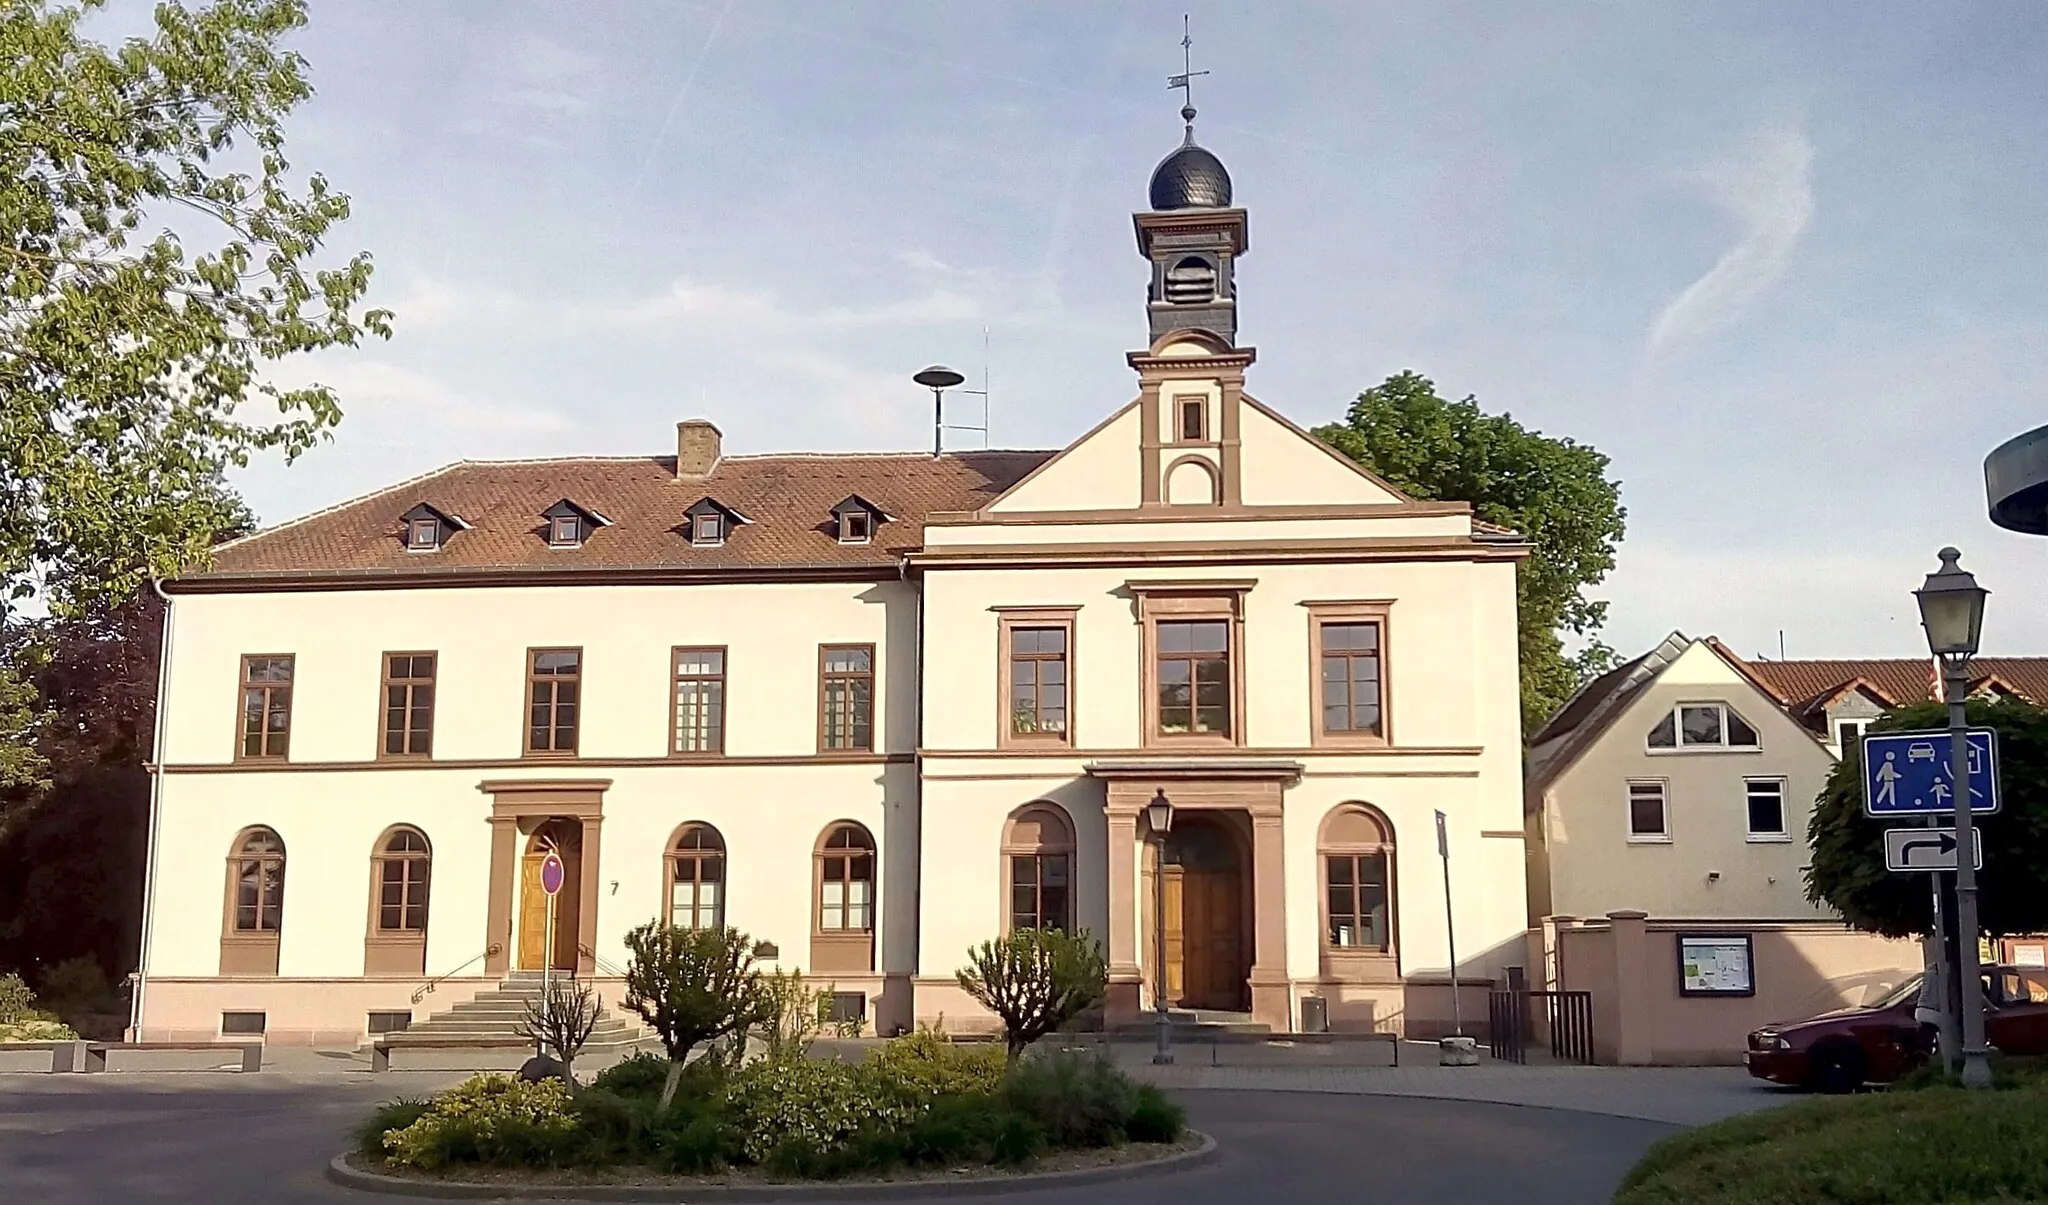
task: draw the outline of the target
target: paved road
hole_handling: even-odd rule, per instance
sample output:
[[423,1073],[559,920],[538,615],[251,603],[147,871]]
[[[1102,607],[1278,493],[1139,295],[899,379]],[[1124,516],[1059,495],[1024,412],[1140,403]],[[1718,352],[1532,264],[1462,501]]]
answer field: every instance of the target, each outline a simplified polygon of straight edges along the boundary
[[[1497,1103],[1285,1092],[1181,1091],[1196,1125],[1220,1138],[1225,1158],[1213,1167],[1160,1179],[998,1199],[1019,1203],[1118,1202],[1203,1205],[1330,1200],[1430,1205],[1513,1199],[1520,1205],[1602,1205],[1643,1148],[1677,1127],[1651,1121]],[[43,1205],[108,1205],[112,1203],[377,1202],[325,1183],[320,1170],[370,1103],[405,1088],[404,1080],[309,1083],[282,1079],[151,1075],[146,1077],[8,1077],[0,1082],[0,1180],[8,1200]]]

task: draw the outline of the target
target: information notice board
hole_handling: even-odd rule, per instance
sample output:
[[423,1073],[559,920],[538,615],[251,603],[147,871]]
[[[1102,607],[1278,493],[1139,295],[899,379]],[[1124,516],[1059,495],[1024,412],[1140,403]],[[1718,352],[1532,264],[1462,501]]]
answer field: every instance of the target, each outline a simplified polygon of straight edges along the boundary
[[1679,969],[1681,996],[1752,996],[1755,992],[1752,943],[1749,934],[1679,935],[1676,940]]

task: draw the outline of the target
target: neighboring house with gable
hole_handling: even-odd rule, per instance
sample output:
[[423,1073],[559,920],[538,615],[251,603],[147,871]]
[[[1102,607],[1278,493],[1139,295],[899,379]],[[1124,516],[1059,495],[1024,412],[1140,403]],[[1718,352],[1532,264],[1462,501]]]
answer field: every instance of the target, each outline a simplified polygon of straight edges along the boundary
[[1653,650],[1616,667],[1581,690],[1536,734],[1530,751],[1526,806],[1532,920],[1554,915],[1599,916],[1621,908],[1679,917],[1820,919],[1827,911],[1804,899],[1805,831],[1813,802],[1837,759],[1818,735],[1796,720],[1751,669],[1716,640],[1673,634]]

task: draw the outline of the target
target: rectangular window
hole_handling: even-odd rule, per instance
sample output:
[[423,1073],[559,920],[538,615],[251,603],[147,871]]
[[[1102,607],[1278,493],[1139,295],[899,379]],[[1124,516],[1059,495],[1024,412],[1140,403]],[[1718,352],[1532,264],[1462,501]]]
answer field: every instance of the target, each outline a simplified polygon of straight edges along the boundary
[[435,684],[436,655],[432,653],[386,653],[384,659],[383,741],[381,750],[384,757],[430,757]]
[[1386,853],[1375,852],[1362,854],[1334,854],[1325,856],[1328,898],[1327,944],[1332,948],[1387,951],[1389,934]]
[[693,544],[700,546],[716,546],[722,544],[724,535],[724,521],[722,516],[715,513],[703,513],[693,516],[690,520],[691,539]]
[[1206,398],[1199,396],[1181,396],[1174,399],[1178,414],[1179,438],[1180,442],[1205,442],[1208,438],[1206,423]]
[[1785,808],[1785,783],[1784,779],[1745,779],[1745,787],[1748,824],[1748,835],[1751,840],[1789,840]]
[[526,747],[529,754],[570,755],[577,751],[580,713],[580,649],[548,649],[531,651],[528,690],[529,728]]
[[821,692],[820,749],[826,751],[872,751],[873,745],[874,645],[855,646],[821,646]]
[[1837,736],[1838,750],[1844,757],[1852,750],[1857,750],[1860,754],[1860,745],[1861,739],[1870,722],[1870,719],[1845,719],[1837,722]]
[[1649,841],[1664,841],[1669,839],[1666,783],[1660,780],[1628,782],[1629,834],[1630,840]]
[[833,991],[831,995],[827,1023],[848,1024],[865,1021],[867,1014],[866,994],[861,992],[845,992]]
[[224,1011],[221,1016],[221,1031],[222,1035],[245,1036],[260,1036],[265,1033],[267,1026],[267,1014],[262,1011]]
[[251,933],[266,932],[274,934],[281,928],[282,883],[284,863],[280,857],[248,857],[240,860],[237,871],[236,912],[235,929],[239,932]]
[[406,858],[392,857],[381,860],[378,929],[388,933],[425,933],[427,919],[429,860],[423,856]]
[[1062,853],[1052,854],[1017,854],[1010,857],[1012,899],[1011,924],[1013,928],[1041,928],[1066,930],[1069,926],[1069,856]]
[[433,551],[438,548],[440,541],[440,524],[438,520],[430,517],[413,519],[409,524],[408,547],[411,551]]
[[840,515],[840,539],[842,543],[867,543],[871,536],[871,517],[866,511],[850,510]]
[[582,528],[580,518],[572,515],[555,516],[551,521],[549,543],[555,547],[575,547],[582,542]]
[[674,723],[672,752],[678,754],[714,754],[723,753],[725,668],[725,650],[721,648],[675,648],[673,654],[674,696]]
[[1208,734],[1226,736],[1231,735],[1233,682],[1230,659],[1230,621],[1222,619],[1183,621],[1160,621],[1157,625],[1157,701],[1158,731],[1163,735]]
[[1325,735],[1362,735],[1377,736],[1382,734],[1382,708],[1381,625],[1376,622],[1346,622],[1324,622],[1318,626],[1321,658],[1322,726]]
[[1010,642],[1010,732],[1012,736],[1064,739],[1067,733],[1069,628],[1065,626],[1019,626],[1007,628]]
[[283,759],[288,755],[294,659],[291,655],[260,655],[242,657],[242,712],[239,757],[244,760]]
[[398,1011],[372,1011],[368,1013],[366,1031],[371,1034],[382,1034],[403,1031],[409,1027],[412,1019],[411,1010]]

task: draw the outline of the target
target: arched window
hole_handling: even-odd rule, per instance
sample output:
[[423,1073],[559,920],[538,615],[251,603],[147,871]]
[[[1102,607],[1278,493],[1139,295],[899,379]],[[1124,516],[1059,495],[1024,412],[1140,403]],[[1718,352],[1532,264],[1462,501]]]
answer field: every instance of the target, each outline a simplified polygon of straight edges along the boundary
[[1323,821],[1318,841],[1324,893],[1324,948],[1326,969],[1339,975],[1392,971],[1397,949],[1392,877],[1394,842],[1392,826],[1380,812],[1361,804],[1345,804],[1333,810]]
[[426,929],[431,858],[426,838],[415,829],[401,828],[392,833],[379,851],[379,902],[377,928],[386,933],[424,933]]
[[1019,810],[1006,824],[1003,846],[1009,890],[1007,923],[1009,928],[1044,928],[1066,930],[1072,928],[1073,832],[1063,812],[1052,804],[1036,803]]
[[384,833],[373,848],[372,916],[366,947],[365,974],[418,975],[424,970],[431,872],[431,848],[423,832],[408,826],[398,826]]
[[684,825],[670,845],[668,856],[668,918],[672,927],[682,929],[708,929],[723,927],[723,873],[725,858],[722,839],[715,829],[703,824],[692,823]]
[[867,830],[857,823],[841,822],[829,827],[815,852],[815,899],[812,971],[868,971],[872,969],[876,870],[875,843]]
[[279,934],[281,927],[286,848],[278,835],[267,827],[256,827],[239,834],[231,848],[228,864],[227,916],[222,939],[221,974],[275,975],[277,971]]

